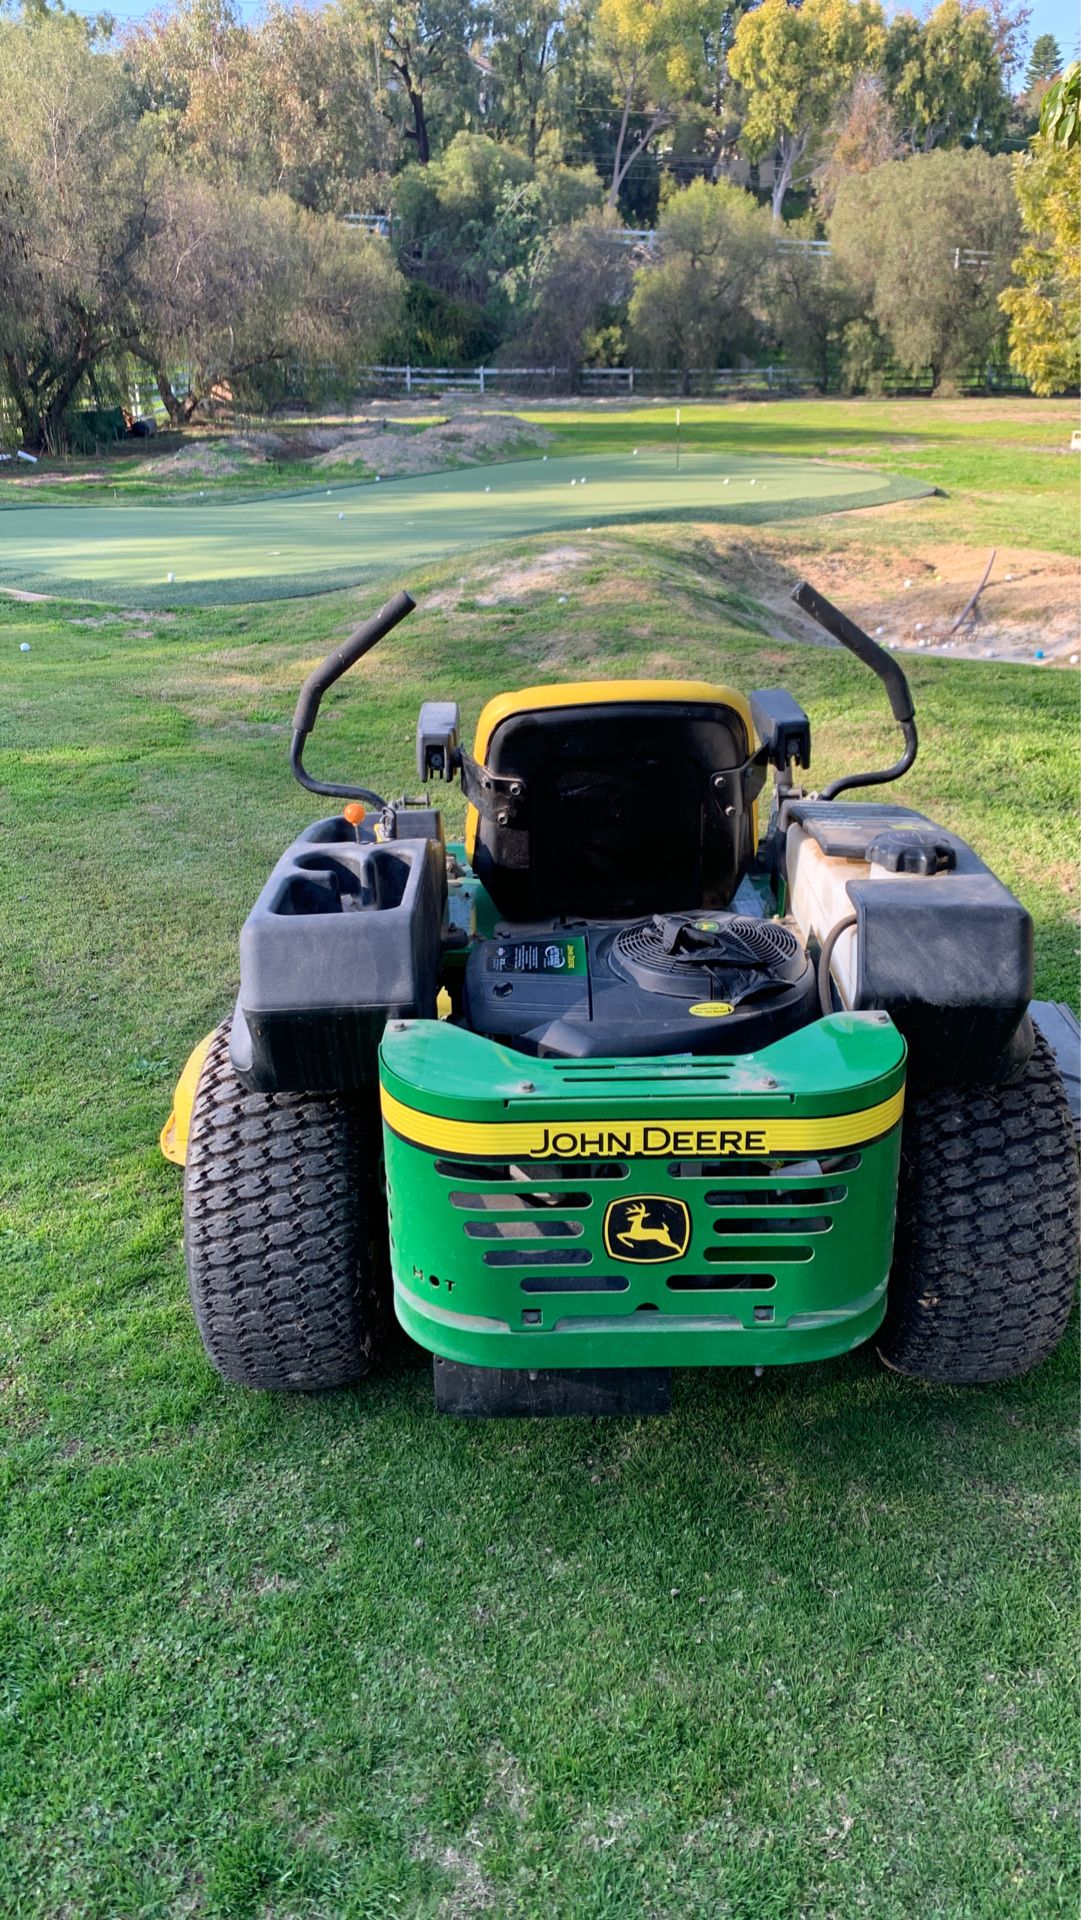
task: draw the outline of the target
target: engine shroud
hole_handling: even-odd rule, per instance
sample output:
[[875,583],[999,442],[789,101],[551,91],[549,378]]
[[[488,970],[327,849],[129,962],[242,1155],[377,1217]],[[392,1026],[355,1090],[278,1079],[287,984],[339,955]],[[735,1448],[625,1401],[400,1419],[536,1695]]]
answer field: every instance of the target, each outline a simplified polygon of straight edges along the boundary
[[680,1053],[737,1054],[765,1046],[814,1019],[817,1011],[814,970],[798,937],[783,923],[707,909],[626,923],[586,922],[505,926],[473,949],[466,966],[463,1005],[464,1022],[475,1031],[541,1057],[586,1058]]

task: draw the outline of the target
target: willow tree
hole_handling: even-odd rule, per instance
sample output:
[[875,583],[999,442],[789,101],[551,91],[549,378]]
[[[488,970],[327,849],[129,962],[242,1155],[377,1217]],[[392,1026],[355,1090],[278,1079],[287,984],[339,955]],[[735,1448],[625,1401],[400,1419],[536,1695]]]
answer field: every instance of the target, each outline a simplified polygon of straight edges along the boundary
[[714,367],[722,350],[734,353],[753,343],[758,327],[756,296],[774,249],[770,217],[751,194],[728,183],[711,184],[700,179],[669,199],[660,218],[654,257],[638,271],[628,313],[635,350],[656,365],[677,367],[683,375],[683,391],[689,392],[692,369]]
[[5,379],[26,446],[53,448],[63,444],[65,417],[85,379],[99,364],[124,352],[137,323],[132,274],[153,220],[156,162],[152,141],[140,122],[134,91],[117,58],[93,48],[85,22],[70,14],[54,14],[0,24],[0,233],[0,345]]
[[930,370],[933,385],[992,359],[1004,331],[998,297],[1008,281],[1020,226],[1009,158],[976,149],[942,150],[889,163],[863,175],[851,175],[840,183],[829,229],[834,258],[862,298],[864,309],[888,341],[896,359],[913,374]]
[[[131,349],[151,367],[171,423],[181,426],[218,393],[240,396],[272,375],[287,381],[290,366],[323,367],[345,381],[399,318],[402,280],[383,240],[297,206],[284,195],[256,195],[244,189],[221,188],[189,175],[174,174],[160,190],[155,228],[137,264],[135,289],[139,327]],[[177,387],[176,368],[184,371],[183,387]]]

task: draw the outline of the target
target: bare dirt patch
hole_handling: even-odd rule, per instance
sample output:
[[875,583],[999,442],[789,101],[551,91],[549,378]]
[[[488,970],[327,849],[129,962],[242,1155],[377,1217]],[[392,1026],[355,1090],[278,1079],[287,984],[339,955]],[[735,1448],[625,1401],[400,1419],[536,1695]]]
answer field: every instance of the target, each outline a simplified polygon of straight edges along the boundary
[[425,600],[426,611],[453,608],[464,594],[483,606],[518,603],[536,593],[550,594],[554,589],[569,586],[572,577],[579,568],[597,556],[587,551],[566,544],[541,552],[527,561],[518,561],[504,565],[477,568],[460,577],[456,587],[439,590]]
[[[546,445],[553,437],[546,428],[499,409],[433,413],[431,403],[374,403],[363,415],[290,427],[201,432],[197,438],[146,457],[140,478],[165,484],[201,478],[214,482],[278,463],[310,463],[314,471],[353,465],[386,476],[431,472],[453,467],[476,465],[526,454]],[[106,473],[48,474],[19,479],[21,484],[53,484],[65,480],[106,480]]]
[[98,629],[118,624],[123,625],[155,626],[176,624],[177,615],[172,611],[155,611],[133,608],[115,612],[108,612],[98,616],[73,617],[69,623],[72,627],[92,629]]
[[[892,549],[841,537],[828,548],[809,545],[805,536],[763,530],[750,541],[723,527],[693,528],[694,547],[672,577],[668,592],[733,590],[746,598],[750,623],[782,640],[828,645],[820,629],[793,605],[790,592],[798,580],[808,578],[888,648],[967,658],[1077,665],[1081,654],[1081,574],[1076,562],[1059,555],[1024,549],[998,548],[991,574],[974,612],[954,636],[949,632],[981,578],[990,550],[913,540]],[[584,546],[557,545],[516,561],[470,569],[425,602],[430,609],[453,609],[465,596],[485,607],[527,602],[532,596],[587,597],[592,604],[627,592],[624,549],[616,542],[597,537]],[[550,668],[561,665],[561,646],[555,642]]]
[[989,554],[966,546],[915,541],[888,552],[853,542],[819,548],[777,537],[746,544],[726,540],[721,534],[715,541],[726,578],[766,606],[782,630],[799,639],[820,639],[820,631],[793,606],[789,595],[796,580],[806,576],[886,646],[964,657],[1031,662],[1040,654],[1050,662],[1075,665],[1081,649],[1081,577],[1077,563],[1062,556],[1026,549],[998,548],[989,581],[973,614],[954,636],[949,631],[981,578]]
[[108,475],[103,471],[94,470],[63,473],[47,470],[43,473],[17,473],[5,474],[5,479],[10,479],[12,484],[24,489],[35,487],[107,481]]

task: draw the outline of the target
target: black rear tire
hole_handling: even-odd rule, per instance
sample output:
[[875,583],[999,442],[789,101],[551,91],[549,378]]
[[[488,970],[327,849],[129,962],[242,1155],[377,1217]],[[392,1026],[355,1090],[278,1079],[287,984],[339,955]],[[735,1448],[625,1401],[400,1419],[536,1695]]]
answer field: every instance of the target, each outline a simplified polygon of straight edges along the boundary
[[366,1372],[374,1341],[374,1253],[371,1230],[371,1159],[362,1157],[362,1116],[356,1105],[336,1095],[250,1093],[239,1084],[229,1060],[229,1023],[216,1031],[199,1079],[191,1118],[184,1186],[184,1239],[190,1296],[210,1364],[226,1379],[252,1388],[311,1390],[351,1385]]
[[885,1320],[877,1342],[881,1359],[898,1372],[939,1383],[974,1384],[1009,1380],[1025,1373],[1056,1348],[1069,1314],[1078,1269],[1078,1197],[1077,1158],[1071,1117],[1061,1078],[1046,1041],[1039,1035],[1025,1076],[1013,1086],[940,1088],[908,1101],[903,1128],[896,1245]]

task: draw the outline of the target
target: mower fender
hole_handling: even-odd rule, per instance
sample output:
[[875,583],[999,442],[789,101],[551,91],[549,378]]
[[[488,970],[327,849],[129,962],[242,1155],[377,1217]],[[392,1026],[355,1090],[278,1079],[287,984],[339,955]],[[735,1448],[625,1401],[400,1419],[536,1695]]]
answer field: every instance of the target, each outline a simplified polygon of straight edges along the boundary
[[388,1023],[381,1047],[381,1093],[395,1312],[406,1333],[445,1362],[529,1372],[777,1364],[834,1357],[871,1336],[883,1320],[893,1245],[906,1056],[904,1040],[887,1014],[868,1011],[830,1015],[752,1053],[569,1060],[525,1055],[448,1022],[407,1019]]
[[160,1135],[160,1149],[166,1159],[182,1167],[186,1164],[188,1141],[192,1111],[199,1077],[214,1036],[212,1032],[204,1037],[190,1053],[175,1090],[172,1109]]

